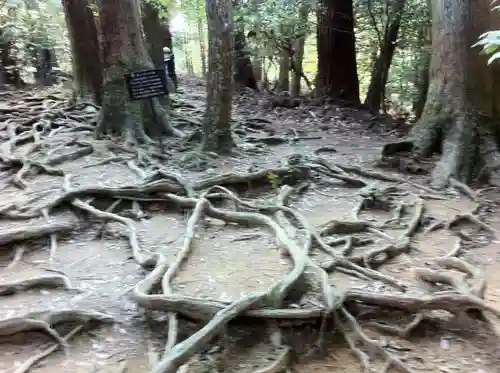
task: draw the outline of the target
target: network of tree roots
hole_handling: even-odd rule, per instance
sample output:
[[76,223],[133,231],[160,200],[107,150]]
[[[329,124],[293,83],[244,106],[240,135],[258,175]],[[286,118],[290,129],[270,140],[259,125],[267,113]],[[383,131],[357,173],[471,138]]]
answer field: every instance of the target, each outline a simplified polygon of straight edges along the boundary
[[[88,221],[105,229],[105,222],[119,222],[127,229],[129,247],[134,260],[149,273],[126,295],[142,310],[164,312],[168,317],[168,337],[162,357],[150,370],[155,373],[173,373],[212,343],[224,344],[228,324],[234,320],[259,319],[259,326],[268,323],[277,353],[267,368],[259,368],[258,373],[286,371],[292,363],[293,349],[283,342],[281,325],[299,325],[310,322],[318,326],[317,346],[322,346],[325,333],[339,333],[367,370],[374,361],[383,361],[382,373],[394,369],[403,372],[414,372],[394,352],[365,333],[367,327],[405,337],[427,320],[451,315],[432,311],[446,311],[457,317],[500,317],[500,312],[483,301],[485,282],[479,270],[460,258],[463,247],[460,232],[461,223],[475,226],[476,231],[493,239],[497,232],[479,219],[475,211],[463,212],[450,221],[435,219],[425,207],[428,199],[448,199],[449,195],[398,177],[356,166],[328,162],[317,153],[295,154],[274,168],[206,176],[198,180],[185,180],[181,172],[173,172],[164,166],[162,155],[152,144],[134,150],[122,148],[118,139],[92,140],[98,108],[88,104],[70,105],[65,97],[55,95],[35,96],[4,93],[0,107],[1,121],[5,121],[0,157],[3,174],[26,197],[12,201],[4,199],[0,207],[3,221],[26,219],[26,223],[0,232],[2,248],[13,252],[12,268],[22,260],[23,251],[12,244],[21,241],[50,237],[50,258],[58,257],[58,238]],[[183,295],[172,290],[172,282],[182,266],[189,266],[193,238],[199,234],[206,216],[231,224],[257,226],[274,234],[283,259],[290,261],[292,270],[266,291],[251,294],[232,303]],[[55,340],[54,346],[35,355],[14,372],[21,373],[60,348],[66,349],[82,328],[99,323],[115,323],[114,318],[106,313],[74,308],[13,315],[0,321],[0,337],[41,330]],[[167,261],[166,256],[141,245],[135,224],[140,214],[120,214],[119,203],[132,203],[136,212],[152,203],[163,203],[166,209],[190,211],[181,248],[174,261]],[[302,198],[303,192],[327,179],[351,187],[358,202],[349,219],[328,221],[316,227],[298,210],[289,206],[289,201]],[[412,236],[440,229],[457,231],[457,247],[425,268],[414,268],[415,283],[405,283],[380,270],[389,260],[412,252]],[[97,163],[124,163],[134,171],[140,181],[118,187],[93,184],[83,187],[73,185],[71,173],[62,167],[65,162],[109,150],[109,157]],[[58,273],[0,285],[0,296],[6,297],[34,288],[54,287],[74,289],[68,277]],[[338,272],[380,285],[381,291],[362,287],[341,290],[332,283],[331,273]],[[43,173],[60,177],[61,186],[56,198],[53,191],[37,192],[29,186]],[[184,319],[200,322],[200,328],[186,339],[179,341],[180,326]],[[363,212],[376,209],[392,212],[394,216],[386,222],[363,219]],[[78,219],[72,220],[51,219],[54,215],[70,210]],[[65,323],[76,323],[77,327],[65,335],[55,329]],[[373,241],[376,236],[387,244],[368,250],[362,248]],[[242,197],[250,189],[263,195],[255,198]],[[187,146],[192,137],[166,146]],[[382,323],[391,312],[399,316],[390,323]],[[315,258],[318,251],[330,259],[320,262]],[[398,325],[404,313],[412,322]],[[469,192],[469,196],[481,206],[480,197]],[[15,150],[27,144],[30,148],[22,152]],[[431,285],[425,288],[417,285],[420,281]],[[236,151],[247,152],[243,146]]]

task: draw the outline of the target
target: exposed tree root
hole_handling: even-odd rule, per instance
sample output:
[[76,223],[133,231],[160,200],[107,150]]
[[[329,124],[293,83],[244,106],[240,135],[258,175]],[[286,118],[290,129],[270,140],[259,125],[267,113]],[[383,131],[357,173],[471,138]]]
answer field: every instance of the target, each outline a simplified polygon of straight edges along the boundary
[[20,317],[16,317],[0,320],[0,336],[6,336],[13,335],[18,333],[38,330],[44,332],[51,337],[63,347],[67,347],[67,343],[58,333],[53,327],[58,324],[73,322],[77,322],[83,324],[87,324],[91,322],[114,323],[115,321],[112,317],[98,312],[78,310],[53,310],[55,311],[34,312]]
[[[126,228],[129,248],[136,263],[151,270],[130,292],[130,299],[145,311],[165,311],[168,321],[168,335],[163,354],[154,364],[151,373],[174,373],[225,331],[229,322],[241,316],[265,319],[276,327],[271,341],[279,354],[271,364],[253,373],[276,373],[286,370],[291,363],[292,347],[283,346],[279,324],[287,319],[293,323],[313,319],[322,320],[317,344],[321,345],[323,336],[328,330],[326,319],[333,316],[334,327],[344,335],[348,345],[368,371],[376,356],[384,360],[383,373],[391,369],[409,373],[414,372],[380,342],[367,336],[362,328],[369,327],[406,337],[426,319],[428,311],[443,310],[458,316],[469,310],[489,312],[500,318],[500,311],[483,301],[486,282],[478,269],[459,258],[460,244],[444,257],[438,258],[427,268],[414,268],[415,277],[431,286],[433,291],[416,290],[410,285],[377,269],[404,254],[413,254],[410,241],[430,217],[423,196],[416,196],[401,187],[406,184],[429,193],[430,198],[444,199],[431,189],[399,177],[350,165],[331,164],[317,155],[294,154],[286,159],[282,166],[245,172],[221,174],[187,182],[184,177],[164,168],[150,149],[139,148],[127,149],[127,158],[120,159],[141,179],[140,183],[115,187],[99,185],[72,186],[72,175],[54,167],[70,159],[76,159],[98,151],[92,142],[79,140],[64,142],[74,147],[61,153],[39,156],[49,145],[49,139],[68,133],[89,131],[88,117],[69,105],[55,104],[52,110],[38,108],[34,119],[20,106],[23,119],[15,118],[7,131],[6,141],[0,146],[0,161],[5,170],[13,170],[12,182],[29,197],[16,203],[9,202],[0,207],[3,218],[20,219],[38,218],[35,224],[3,230],[0,239],[2,245],[50,235],[50,260],[56,256],[58,234],[77,228],[77,222],[51,223],[50,211],[68,206],[82,214],[100,220],[99,235],[105,230],[107,222],[118,222]],[[249,295],[231,303],[179,294],[172,289],[172,283],[183,266],[189,265],[193,239],[205,217],[239,225],[263,227],[272,233],[284,259],[291,262],[290,271],[274,283],[267,291]],[[141,219],[149,202],[161,202],[178,208],[192,210],[186,226],[184,240],[175,259],[170,263],[165,255],[140,245],[135,220],[117,213],[118,204],[131,202],[133,218]],[[302,213],[288,204],[291,197],[300,197],[306,188],[321,178],[361,189],[358,194],[361,200],[354,209],[351,220],[334,218],[317,228]],[[62,310],[18,315],[0,322],[0,335],[5,336],[39,329],[58,343],[30,359],[14,373],[24,373],[37,361],[47,356],[58,348],[67,346],[67,340],[82,328],[78,327],[62,338],[54,328],[56,324],[71,322],[82,324],[92,321],[112,323],[114,318],[97,312]],[[49,275],[0,285],[0,295],[8,295],[43,286],[73,289],[68,278],[62,275]],[[336,271],[373,283],[383,283],[383,291],[376,292],[357,288],[341,290],[332,284],[330,274]],[[40,172],[62,177],[62,192],[56,194],[52,191],[35,192],[30,189],[30,179]],[[377,310],[402,312],[414,319],[407,325],[386,325],[376,321]],[[471,213],[458,215],[452,222],[439,224],[440,228],[452,228],[466,220],[493,236],[498,235],[495,230]],[[205,323],[202,328],[179,343],[180,315]],[[237,191],[256,184],[275,194],[256,200],[240,197]],[[383,222],[361,218],[367,210],[382,210],[393,214],[391,219]],[[374,309],[374,321],[361,323],[355,318],[360,304]],[[33,144],[23,156],[14,156],[16,147],[29,141]],[[454,186],[475,201],[478,195],[457,181]],[[10,266],[15,266],[23,254],[25,246],[18,246]],[[320,265],[314,256],[318,250],[327,258]],[[366,180],[376,180],[389,183],[388,187],[370,183]],[[103,208],[97,202],[103,197],[107,198]],[[426,231],[438,228],[437,224]],[[10,111],[2,115],[12,116]]]
[[[41,360],[48,356],[59,349],[61,347],[60,344],[55,344],[35,355],[31,357],[27,360],[12,373],[24,373],[28,372],[31,368]],[[74,328],[68,333],[60,339],[66,344],[73,337],[79,332],[83,329],[83,325],[79,325]]]
[[13,282],[4,283],[0,283],[0,296],[12,295],[16,293],[35,288],[44,287],[57,288],[61,288],[69,290],[73,289],[71,285],[70,281],[66,276],[54,274],[55,275],[43,275],[36,277],[28,279],[21,280]]
[[[77,221],[55,221],[50,223],[39,224],[35,226],[28,226],[18,227],[2,230],[0,233],[0,245],[5,245],[11,243],[48,236],[55,233],[64,232],[69,232],[77,226]],[[8,249],[7,245],[2,248]]]

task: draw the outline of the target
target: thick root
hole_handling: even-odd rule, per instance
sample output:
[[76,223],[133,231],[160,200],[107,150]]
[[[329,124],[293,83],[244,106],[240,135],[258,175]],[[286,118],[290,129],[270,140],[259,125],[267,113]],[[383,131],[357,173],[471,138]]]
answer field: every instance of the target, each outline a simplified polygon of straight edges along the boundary
[[[382,158],[393,157],[401,153],[409,153],[411,158],[418,161],[423,157],[431,155],[436,149],[436,143],[441,142],[441,148],[442,154],[431,175],[433,188],[440,189],[447,187],[451,183],[471,184],[474,180],[484,180],[488,178],[494,185],[500,178],[500,155],[493,133],[489,128],[490,124],[488,119],[476,114],[461,113],[446,119],[437,118],[417,124],[409,139],[404,141],[385,145],[382,151]],[[471,194],[467,190],[465,194]],[[445,129],[444,134],[441,129]]]

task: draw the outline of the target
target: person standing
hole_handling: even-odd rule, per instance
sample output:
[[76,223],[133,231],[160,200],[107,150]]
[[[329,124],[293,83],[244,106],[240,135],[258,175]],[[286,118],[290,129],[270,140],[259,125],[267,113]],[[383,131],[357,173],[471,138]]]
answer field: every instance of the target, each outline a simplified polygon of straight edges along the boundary
[[163,50],[165,67],[167,72],[168,77],[171,79],[176,90],[178,86],[178,84],[177,77],[175,71],[175,60],[174,55],[170,48],[168,47],[164,47]]

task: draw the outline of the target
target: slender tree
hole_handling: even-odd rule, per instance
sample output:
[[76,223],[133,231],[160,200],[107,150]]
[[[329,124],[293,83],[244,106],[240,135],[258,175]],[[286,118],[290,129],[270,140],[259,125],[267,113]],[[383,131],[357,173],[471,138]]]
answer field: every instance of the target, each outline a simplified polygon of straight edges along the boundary
[[102,67],[97,28],[94,15],[91,9],[89,0],[62,0],[62,4],[65,14],[67,26],[72,52],[73,72],[74,94],[74,98],[77,102],[82,100],[87,101],[92,101],[98,104],[102,104]]
[[102,107],[97,128],[97,135],[111,132],[125,137],[126,145],[133,145],[150,137],[158,137],[163,134],[181,136],[183,134],[170,125],[165,110],[157,99],[153,99],[152,105],[148,102],[137,101],[133,102],[129,100],[124,80],[124,74],[140,70],[153,68],[153,64],[145,46],[142,34],[141,19],[141,7],[138,0],[100,0],[99,12],[103,62],[104,70]]
[[389,75],[389,71],[396,46],[402,16],[406,0],[385,0],[389,1],[387,15],[387,22],[383,31],[378,33],[379,41],[379,52],[372,69],[371,79],[365,101],[365,105],[369,107],[372,112],[378,113],[384,101],[385,93],[385,88]]
[[469,182],[478,176],[487,175],[498,185],[500,178],[500,156],[497,145],[499,129],[500,98],[496,93],[500,75],[497,67],[487,67],[486,58],[477,49],[471,48],[481,34],[490,29],[498,29],[497,15],[490,12],[490,0],[436,0],[432,2],[433,33],[428,95],[422,115],[406,141],[385,145],[383,155],[392,155],[401,150],[411,151],[412,157],[417,160],[439,150],[443,153],[432,174],[433,184],[437,188],[446,186],[451,177],[463,182]]
[[208,63],[207,86],[207,103],[204,115],[203,128],[203,149],[220,153],[230,153],[233,146],[233,141],[230,126],[232,103],[233,57],[234,45],[234,31],[232,9],[232,0],[206,0],[206,11],[208,31]]

